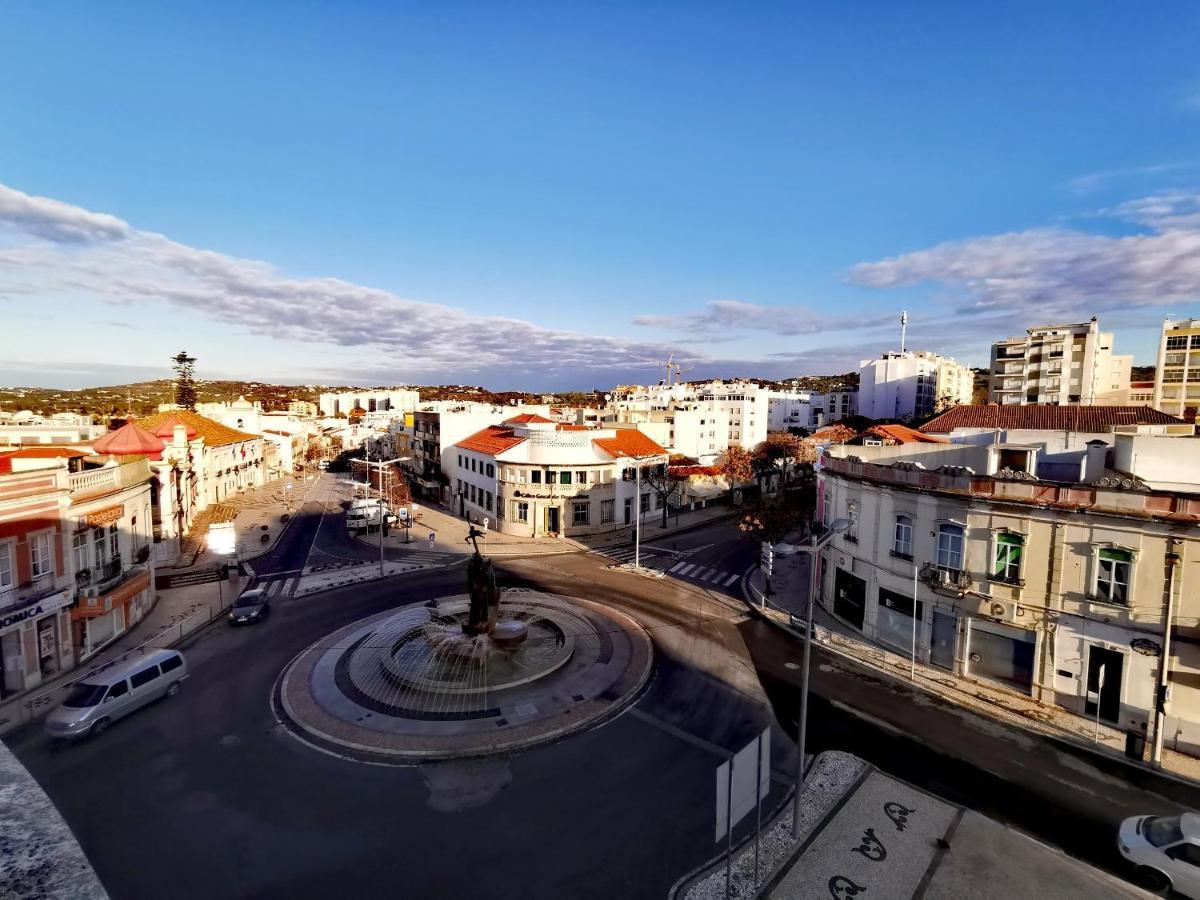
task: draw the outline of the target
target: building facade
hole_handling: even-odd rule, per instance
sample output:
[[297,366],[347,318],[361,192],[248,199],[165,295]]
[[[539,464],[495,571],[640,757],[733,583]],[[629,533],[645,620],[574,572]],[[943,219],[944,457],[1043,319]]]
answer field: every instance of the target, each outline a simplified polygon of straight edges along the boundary
[[877,359],[862,361],[859,369],[858,414],[872,419],[919,419],[950,406],[971,403],[973,388],[973,373],[969,367],[957,363],[954,359],[926,351],[885,352]]
[[1200,319],[1167,320],[1163,322],[1158,351],[1153,390],[1153,406],[1162,411],[1193,422],[1200,407]]
[[644,517],[661,509],[661,500],[650,481],[650,470],[667,466],[668,451],[634,427],[596,428],[560,424],[541,417],[525,415],[485,428],[454,445],[447,453],[455,454],[457,474],[453,485],[457,512],[479,523],[486,517],[492,527],[504,533],[538,537],[586,535],[632,527],[639,513]]
[[1132,355],[1113,355],[1113,334],[1100,332],[1097,319],[1093,317],[1089,322],[1048,325],[1028,329],[1025,336],[995,342],[992,347],[989,381],[989,401],[997,404],[1126,405],[1128,401]]
[[418,391],[404,388],[379,389],[375,388],[366,388],[358,390],[323,393],[319,395],[318,404],[320,415],[328,417],[347,417],[353,409],[359,408],[366,412],[393,412],[399,415],[416,410],[420,402]]
[[[1200,483],[1191,460],[1200,450],[1200,438],[1130,433],[1098,436],[1071,451],[1075,474],[1068,477],[1062,448],[1047,442],[841,447],[828,448],[820,468],[818,514],[826,525],[841,517],[852,524],[821,553],[819,601],[842,622],[897,653],[909,655],[915,642],[917,658],[961,676],[982,679],[1127,730],[1152,731],[1160,681],[1171,687],[1162,737],[1167,748],[1200,754]],[[1040,457],[1053,449],[1057,458],[1052,469]]]

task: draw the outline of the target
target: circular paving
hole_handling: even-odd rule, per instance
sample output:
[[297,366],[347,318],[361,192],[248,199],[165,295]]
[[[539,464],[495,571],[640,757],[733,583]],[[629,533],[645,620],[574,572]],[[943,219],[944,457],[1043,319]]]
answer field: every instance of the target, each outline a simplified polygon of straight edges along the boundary
[[632,700],[648,680],[653,662],[652,642],[643,628],[626,615],[591,601],[513,588],[503,592],[498,628],[492,637],[467,638],[461,631],[470,602],[465,594],[388,611],[350,624],[311,645],[290,663],[277,686],[276,707],[282,721],[297,735],[319,747],[366,760],[409,764],[418,760],[485,755],[524,748],[571,734],[611,716]]

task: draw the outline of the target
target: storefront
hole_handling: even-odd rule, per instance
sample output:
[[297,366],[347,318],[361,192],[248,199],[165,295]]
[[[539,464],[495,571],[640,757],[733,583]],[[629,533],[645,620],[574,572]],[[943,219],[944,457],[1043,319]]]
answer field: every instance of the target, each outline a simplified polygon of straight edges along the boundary
[[152,606],[153,594],[149,569],[140,568],[131,571],[130,576],[110,591],[95,596],[81,597],[77,606],[71,611],[71,617],[75,624],[76,642],[79,648],[79,659],[86,659],[142,619]]
[[72,596],[68,590],[62,590],[29,605],[16,609],[5,610],[0,616],[0,655],[3,661],[3,678],[0,682],[0,699],[37,687],[43,680],[72,667],[74,659],[70,642],[67,609]]
[[[900,650],[907,655],[912,652],[914,639],[913,597],[880,588],[876,616],[876,634],[878,640]],[[924,620],[924,604],[918,600],[915,624],[919,627]],[[917,645],[919,649],[921,636],[917,633]]]
[[840,618],[861,631],[863,627],[865,618],[866,582],[839,567],[835,571],[833,612]]
[[1036,645],[1036,632],[975,618],[969,620],[967,662],[967,674],[994,681],[1027,694],[1031,693]]

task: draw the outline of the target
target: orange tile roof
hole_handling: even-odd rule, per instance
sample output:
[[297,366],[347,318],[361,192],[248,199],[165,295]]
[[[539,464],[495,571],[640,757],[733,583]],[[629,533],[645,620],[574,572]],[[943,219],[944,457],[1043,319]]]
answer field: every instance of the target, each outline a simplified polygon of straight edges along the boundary
[[0,451],[0,456],[8,458],[70,458],[81,457],[91,455],[86,451],[80,450],[75,448],[38,446],[40,447],[25,447],[7,451]]
[[622,428],[616,430],[614,438],[596,438],[592,440],[594,444],[614,458],[655,455],[666,455],[666,450],[640,431],[633,428]]
[[149,431],[154,432],[169,419],[173,418],[180,424],[194,429],[199,437],[203,438],[207,446],[218,446],[258,439],[260,436],[240,431],[188,410],[181,410],[160,413],[138,420],[135,424]]
[[581,424],[567,424],[563,423],[556,426],[556,430],[563,431],[587,431],[592,430],[590,426]]
[[871,435],[886,439],[890,439],[902,444],[915,443],[950,443],[947,439],[926,434],[901,424],[894,423],[874,425],[864,431],[862,435]]
[[1119,425],[1148,424],[1182,424],[1184,420],[1149,407],[1123,406],[1068,406],[1043,404],[981,406],[963,405],[954,407],[921,426],[920,431],[927,433],[948,433],[957,428],[1072,431],[1104,433]]
[[492,425],[458,442],[455,446],[464,449],[492,456],[497,455],[514,447],[525,441],[527,437],[515,435],[513,429],[500,425]]
[[539,424],[553,424],[552,420],[537,414],[522,414],[503,421],[505,425],[526,424],[536,423]]

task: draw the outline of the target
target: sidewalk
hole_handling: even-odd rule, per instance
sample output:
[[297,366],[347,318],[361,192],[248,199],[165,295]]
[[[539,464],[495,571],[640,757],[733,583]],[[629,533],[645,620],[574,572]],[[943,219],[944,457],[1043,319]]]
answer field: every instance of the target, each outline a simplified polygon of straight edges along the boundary
[[[1070,740],[1094,750],[1124,759],[1125,733],[1121,730],[1101,723],[1098,740],[1095,720],[1082,718],[1067,710],[968,676],[960,676],[925,663],[918,657],[915,667],[915,684],[928,692],[983,714],[1017,723],[1022,727]],[[747,581],[749,603],[770,621],[788,629],[799,638],[803,636],[793,623],[798,618],[802,630],[809,588],[809,553],[798,553],[788,556],[775,556],[771,595],[763,609],[764,572],[757,567]],[[870,641],[860,633],[842,622],[818,602],[814,616],[816,639],[829,649],[908,681],[913,668],[911,657]],[[1200,782],[1200,759],[1163,747],[1163,769],[1174,775]]]
[[[468,521],[452,514],[444,507],[418,504],[416,525],[411,529],[410,543],[405,544],[405,530],[401,527],[393,527],[384,539],[384,546],[399,551],[427,552],[431,550],[428,540],[430,534],[435,535],[434,552],[469,554],[472,549],[467,541]],[[506,534],[490,530],[485,538],[480,539],[480,551],[495,557],[521,555],[558,554],[592,550],[627,544],[633,541],[633,527],[611,532],[574,538],[549,536],[535,537]],[[657,513],[649,514],[642,520],[641,539],[643,544],[651,544],[662,538],[732,517],[737,511],[726,504],[679,514],[678,522],[673,514],[666,529],[660,528],[661,516]],[[378,531],[354,537],[366,546],[378,547]]]

